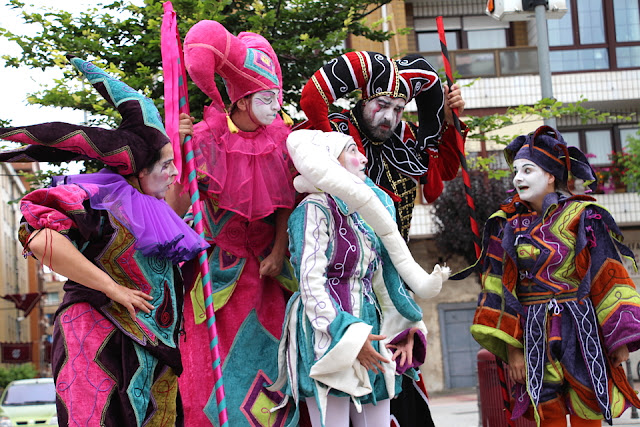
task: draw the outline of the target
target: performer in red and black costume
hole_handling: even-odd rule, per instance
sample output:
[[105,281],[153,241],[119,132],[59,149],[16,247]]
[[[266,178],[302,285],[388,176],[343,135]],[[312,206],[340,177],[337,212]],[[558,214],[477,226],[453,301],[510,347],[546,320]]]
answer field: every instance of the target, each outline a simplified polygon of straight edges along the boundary
[[[391,196],[395,204],[397,225],[403,237],[407,240],[416,196],[416,186],[421,184],[425,199],[430,204],[442,193],[444,181],[453,179],[457,174],[460,164],[456,148],[456,140],[451,109],[463,110],[464,104],[458,85],[442,87],[437,72],[421,55],[412,54],[395,61],[377,52],[359,51],[350,52],[333,59],[315,73],[303,88],[300,105],[308,119],[296,127],[347,133],[355,139],[359,149],[367,157],[366,174]],[[397,426],[412,426],[419,418],[421,427],[433,425],[428,405],[425,386],[421,380],[413,381],[405,376],[403,384],[403,392],[391,402],[392,422]],[[329,114],[329,105],[356,90],[361,90],[362,98],[353,109]],[[405,106],[414,99],[417,105],[419,125],[401,119]],[[465,136],[468,129],[463,125]]]
[[[460,164],[455,145],[455,131],[451,109],[456,108],[461,112],[465,106],[459,88],[456,84],[450,89],[441,85],[438,74],[422,55],[412,54],[395,61],[377,52],[358,51],[345,54],[332,60],[316,72],[303,88],[300,104],[308,119],[296,128],[308,128],[346,133],[354,137],[361,152],[368,157],[367,174],[377,184],[390,194],[396,205],[397,221],[401,233],[407,241],[415,198],[415,188],[418,183],[423,184],[423,193],[428,203],[434,201],[443,191],[443,182],[453,179],[457,174]],[[329,105],[356,90],[362,91],[362,99],[350,110],[329,114]],[[401,119],[405,106],[415,98],[420,126]]]

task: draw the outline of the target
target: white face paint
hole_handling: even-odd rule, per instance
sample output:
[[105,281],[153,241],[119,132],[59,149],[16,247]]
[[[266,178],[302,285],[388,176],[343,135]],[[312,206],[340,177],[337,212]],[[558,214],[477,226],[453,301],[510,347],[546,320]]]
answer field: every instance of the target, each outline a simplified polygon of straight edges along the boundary
[[275,120],[277,113],[281,108],[278,97],[279,93],[279,89],[273,89],[258,92],[252,95],[250,103],[251,107],[251,114],[255,122],[265,126],[270,125]]
[[160,199],[164,198],[169,188],[174,181],[177,175],[177,169],[174,163],[173,149],[170,143],[162,146],[160,159],[148,168],[143,169],[138,175],[140,186],[143,193]]
[[393,98],[389,96],[379,96],[365,102],[363,106],[363,116],[365,127],[370,136],[379,141],[383,141],[389,138],[402,119],[402,114],[407,101],[401,98]]
[[527,159],[516,159],[513,164],[515,175],[513,179],[513,183],[519,195],[521,200],[528,202],[536,211],[541,212],[544,199],[545,196],[555,191],[555,177],[544,170],[532,161]]
[[343,167],[348,171],[363,180],[366,178],[366,170],[367,158],[358,149],[356,144],[352,139],[345,147],[338,158],[338,160]]

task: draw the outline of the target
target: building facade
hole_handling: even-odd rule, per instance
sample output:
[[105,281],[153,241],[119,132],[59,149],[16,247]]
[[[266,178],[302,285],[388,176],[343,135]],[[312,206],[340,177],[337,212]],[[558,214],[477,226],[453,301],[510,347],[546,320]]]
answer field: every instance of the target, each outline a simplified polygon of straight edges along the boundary
[[[611,174],[612,152],[620,153],[637,131],[640,112],[640,0],[565,0],[568,11],[562,18],[547,20],[553,95],[560,103],[568,104],[587,99],[582,105],[615,116],[630,116],[631,120],[582,121],[576,117],[559,117],[556,125],[570,145],[578,146],[591,156],[591,161],[607,181],[596,199],[612,212],[625,234],[627,244],[640,256],[640,200],[637,194],[620,187]],[[431,61],[436,69],[443,66],[435,17],[442,16],[451,63],[466,102],[465,116],[480,116],[504,112],[511,106],[532,105],[541,99],[537,44],[538,39],[535,20],[502,22],[485,14],[486,0],[394,0],[372,14],[371,23],[386,17],[389,31],[408,27],[408,34],[394,36],[388,43],[375,43],[352,37],[347,44],[350,49],[378,51],[397,58],[409,53],[420,53]],[[422,302],[429,334],[428,359],[423,371],[430,391],[476,386],[476,354],[479,348],[469,333],[480,285],[475,276],[461,282],[447,282],[438,298]],[[436,230],[430,206],[417,204],[411,230],[410,249],[418,261],[428,270],[441,259],[432,238]],[[489,133],[484,142],[467,142],[468,155],[496,155],[497,167],[503,167],[500,145],[493,144]],[[539,117],[523,117],[520,123],[502,131],[506,136],[527,133],[543,123]],[[453,258],[445,261],[456,271],[467,266],[462,260]],[[632,271],[635,282],[640,285],[640,278]]]
[[[0,296],[28,293],[30,284],[29,276],[29,263],[22,255],[22,247],[18,239],[17,229],[21,216],[18,201],[26,189],[18,174],[11,164],[0,163],[0,225],[2,229],[0,241],[0,251],[3,255],[0,265]],[[4,299],[0,299],[0,343],[25,343],[31,341],[31,330],[29,322],[22,311],[17,309],[14,303]]]

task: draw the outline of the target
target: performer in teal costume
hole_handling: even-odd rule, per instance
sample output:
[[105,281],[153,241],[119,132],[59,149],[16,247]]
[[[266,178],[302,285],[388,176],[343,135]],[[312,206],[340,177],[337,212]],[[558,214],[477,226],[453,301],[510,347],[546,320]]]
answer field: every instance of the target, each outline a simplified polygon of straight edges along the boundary
[[[401,391],[402,374],[417,378],[415,369],[424,362],[426,351],[426,328],[422,321],[422,312],[405,287],[395,266],[412,259],[394,221],[394,211],[392,199],[365,175],[366,158],[358,150],[354,138],[340,133],[303,130],[292,133],[288,139],[289,152],[301,175],[295,179],[297,191],[310,193],[294,211],[289,220],[291,260],[300,283],[300,290],[289,302],[286,322],[280,347],[280,378],[270,389],[284,388],[295,402],[306,401],[314,426],[348,427],[350,419],[354,426],[388,426],[390,422],[390,399]],[[413,265],[410,272],[400,267],[407,280],[421,296],[436,296],[449,271],[436,266],[431,276]],[[361,205],[364,196],[367,202]]]

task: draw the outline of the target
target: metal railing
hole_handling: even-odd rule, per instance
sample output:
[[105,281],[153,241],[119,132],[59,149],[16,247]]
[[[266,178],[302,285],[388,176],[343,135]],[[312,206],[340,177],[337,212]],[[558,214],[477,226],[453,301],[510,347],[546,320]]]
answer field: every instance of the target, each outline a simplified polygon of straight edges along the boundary
[[[636,193],[614,193],[610,194],[596,194],[592,195],[596,200],[610,212],[620,227],[636,226],[640,225],[640,194]],[[434,209],[431,205],[417,204],[414,209],[410,232],[410,238],[432,238],[437,231],[436,224],[437,219],[434,213]]]

